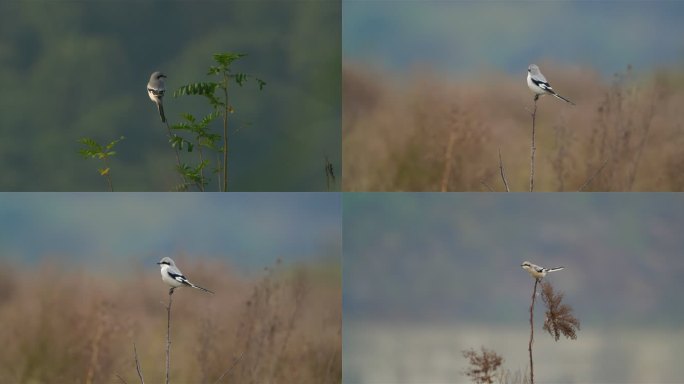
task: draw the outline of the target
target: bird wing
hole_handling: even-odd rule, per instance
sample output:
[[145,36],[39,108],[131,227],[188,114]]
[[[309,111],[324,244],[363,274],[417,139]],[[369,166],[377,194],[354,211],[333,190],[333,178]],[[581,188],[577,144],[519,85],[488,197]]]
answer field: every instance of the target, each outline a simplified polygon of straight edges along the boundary
[[548,82],[547,83],[545,79],[541,79],[537,77],[531,76],[531,81],[536,85],[542,89],[550,93],[555,94],[555,92]]
[[183,284],[189,285],[192,286],[184,275],[181,274],[174,271],[168,270],[167,269],[167,274],[173,279]]
[[165,91],[165,89],[161,89],[152,87],[148,85],[147,89],[149,93],[155,96],[159,96],[160,97],[164,95]]

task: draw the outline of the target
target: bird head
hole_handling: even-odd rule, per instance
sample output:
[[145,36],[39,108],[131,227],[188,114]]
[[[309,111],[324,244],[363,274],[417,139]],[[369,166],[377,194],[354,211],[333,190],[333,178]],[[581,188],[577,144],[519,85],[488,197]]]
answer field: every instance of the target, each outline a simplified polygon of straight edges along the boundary
[[171,258],[167,257],[163,257],[157,264],[159,265],[163,265],[174,266],[174,262]]

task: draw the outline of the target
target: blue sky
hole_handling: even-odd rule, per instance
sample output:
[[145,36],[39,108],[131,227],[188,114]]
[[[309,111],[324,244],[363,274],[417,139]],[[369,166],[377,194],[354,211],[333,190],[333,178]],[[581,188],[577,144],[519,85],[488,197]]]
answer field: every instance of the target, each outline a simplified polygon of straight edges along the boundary
[[678,1],[478,1],[343,1],[343,56],[345,62],[370,63],[377,67],[399,71],[425,67],[456,73],[477,70],[492,70],[513,73],[524,72],[529,62],[555,61],[563,64],[589,66],[607,75],[622,70],[630,63],[637,70],[684,64],[684,2]]
[[339,256],[341,237],[341,210],[340,195],[336,193],[232,193],[228,194],[170,193],[1,193],[0,198],[0,231],[1,257],[31,261],[56,256],[63,260],[82,264],[101,263],[105,259],[116,262],[137,258],[153,261],[163,256],[179,253],[227,259],[232,265],[244,268],[256,268],[271,264],[278,256],[287,261],[304,260],[314,257]]

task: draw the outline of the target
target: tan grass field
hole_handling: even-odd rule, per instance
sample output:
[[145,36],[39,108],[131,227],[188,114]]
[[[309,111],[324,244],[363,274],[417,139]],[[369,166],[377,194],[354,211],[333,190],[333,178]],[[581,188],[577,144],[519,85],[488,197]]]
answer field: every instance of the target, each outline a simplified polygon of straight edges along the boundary
[[[221,383],[339,383],[341,379],[341,272],[337,262],[294,265],[278,264],[252,278],[244,278],[227,265],[216,261],[198,262],[179,256],[177,260],[191,280],[216,292],[214,296],[189,288],[177,289],[173,296],[172,314],[171,383],[213,383],[237,361]],[[5,266],[0,273],[0,344],[0,383],[138,383],[133,354],[135,342],[145,382],[163,383],[165,370],[166,308],[169,293],[157,270],[134,267],[109,272],[69,270],[50,263],[44,263],[34,268]]]
[[[391,75],[359,65],[347,64],[343,67],[343,190],[349,191],[505,191],[500,173],[498,151],[501,150],[503,166],[511,191],[529,191],[532,95],[525,82],[525,69],[516,77],[490,72],[467,78],[442,76],[429,70],[416,69],[409,76]],[[584,191],[682,191],[684,185],[684,71],[662,70],[651,73],[637,73],[628,67],[611,79],[602,77],[593,69],[540,62],[540,67],[555,90],[576,103],[574,107],[550,96],[542,97],[538,103],[536,131],[535,191],[579,191],[584,185]]]

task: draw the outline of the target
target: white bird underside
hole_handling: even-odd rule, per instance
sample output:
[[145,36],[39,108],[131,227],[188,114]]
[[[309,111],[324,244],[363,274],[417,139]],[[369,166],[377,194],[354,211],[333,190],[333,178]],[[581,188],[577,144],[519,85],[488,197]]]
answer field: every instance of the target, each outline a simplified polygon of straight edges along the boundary
[[548,268],[544,268],[526,261],[521,264],[522,268],[527,271],[530,275],[536,279],[541,279],[545,277],[547,273],[552,272],[559,271],[564,269],[564,267]]
[[535,101],[539,96],[548,95],[552,95],[557,98],[573,105],[576,105],[571,101],[562,96],[558,95],[555,91],[550,85],[546,79],[535,64],[528,66],[527,84],[530,90],[532,90],[536,94]]
[[187,286],[201,290],[213,294],[214,292],[204,288],[196,285],[190,282],[181,272],[175,265],[175,263],[170,258],[166,257],[159,262],[161,275],[163,281],[174,289],[183,286]]

